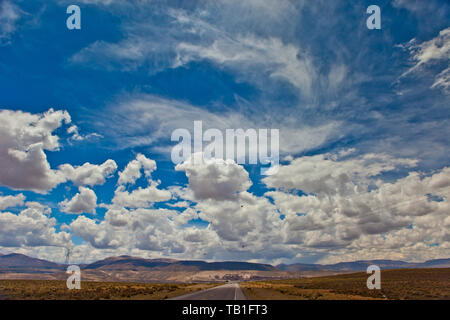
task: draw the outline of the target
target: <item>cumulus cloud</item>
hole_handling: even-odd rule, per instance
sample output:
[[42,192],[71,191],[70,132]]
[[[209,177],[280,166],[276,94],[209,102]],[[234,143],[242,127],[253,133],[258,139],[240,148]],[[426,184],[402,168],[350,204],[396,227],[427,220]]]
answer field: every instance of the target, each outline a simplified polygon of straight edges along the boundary
[[123,243],[118,239],[118,234],[113,231],[115,230],[111,227],[105,228],[101,228],[107,224],[104,222],[97,224],[95,221],[84,216],[80,216],[70,224],[68,228],[76,235],[82,238],[90,243],[94,247],[103,249],[108,248],[115,248],[119,247]]
[[149,159],[142,154],[138,154],[135,160],[129,162],[123,171],[119,173],[119,177],[118,182],[120,184],[134,184],[141,176],[141,169],[143,169],[146,177],[149,178],[151,177],[151,173],[156,169],[156,161]]
[[35,201],[27,201],[25,204],[25,206],[29,208],[33,208],[38,210],[41,211],[48,216],[51,214],[52,210],[50,207],[39,202]]
[[70,244],[70,234],[66,232],[56,232],[55,227],[57,223],[56,219],[47,217],[44,211],[35,206],[31,206],[18,214],[14,214],[9,212],[0,212],[0,246],[7,247],[16,247],[27,246],[31,247],[42,246],[65,246]]
[[42,114],[32,114],[27,112],[7,110],[0,110],[0,153],[0,161],[2,165],[0,169],[0,184],[13,189],[30,190],[40,193],[45,193],[52,189],[59,184],[71,180],[77,185],[87,185],[91,186],[104,183],[106,178],[110,176],[117,168],[115,161],[109,159],[99,166],[87,163],[81,166],[73,166],[69,164],[64,164],[53,170],[47,160],[46,151],[58,151],[61,145],[58,137],[54,132],[63,125],[71,123],[71,117],[67,111],[57,111],[50,109]]
[[121,206],[131,208],[138,208],[149,207],[153,205],[153,203],[167,201],[171,199],[171,195],[170,191],[166,190],[158,189],[158,183],[152,182],[150,185],[144,188],[140,187],[131,191],[132,192],[127,191],[124,186],[120,186],[116,189],[114,193],[114,197],[112,203],[117,206]]
[[72,125],[67,129],[67,133],[72,135],[71,138],[73,140],[77,141],[81,141],[97,137],[97,138],[102,136],[96,133],[92,133],[85,135],[81,135],[77,126],[76,125]]
[[[176,211],[160,209],[159,210],[139,209],[132,213],[135,220],[132,227],[136,235],[136,245],[139,249],[153,251],[159,251],[176,253],[180,253],[185,251],[187,247],[185,241],[183,241],[185,237],[184,235],[192,228],[182,229],[181,225],[194,216],[188,212],[179,213]],[[209,239],[208,232],[206,232],[201,242],[206,246]]]
[[288,165],[280,167],[277,174],[263,179],[267,186],[274,188],[287,190],[294,189],[301,190],[306,193],[331,195],[335,193],[345,195],[354,192],[355,188],[367,188],[370,183],[370,179],[384,172],[391,171],[400,166],[407,167],[413,167],[417,164],[417,160],[413,159],[400,159],[394,158],[386,154],[367,154],[350,159],[344,160],[347,152],[339,154],[323,154],[312,156],[301,157],[291,161]]
[[[116,202],[109,206],[104,221],[98,222],[81,216],[69,226],[73,233],[82,237],[96,250],[116,250],[128,252],[138,250],[143,256],[149,252],[180,257],[231,259],[254,259],[264,261],[283,259],[300,259],[304,255],[322,257],[323,263],[362,258],[392,258],[413,260],[419,257],[436,258],[442,256],[448,246],[449,235],[447,231],[450,189],[450,172],[448,167],[430,174],[411,171],[407,176],[389,182],[383,180],[383,173],[394,171],[400,167],[410,168],[416,166],[416,160],[398,159],[382,154],[354,155],[355,150],[348,150],[339,153],[297,158],[280,167],[281,176],[276,175],[268,177],[265,181],[275,191],[269,191],[263,196],[256,196],[246,191],[251,185],[245,169],[232,162],[204,160],[195,165],[193,159],[182,164],[176,169],[186,172],[190,183],[187,188],[174,187],[169,190],[181,200],[194,202],[183,211],[162,209],[140,208],[131,204]],[[208,224],[203,228],[185,224],[193,219],[201,219]],[[299,194],[294,190],[302,190],[308,194]],[[392,256],[393,247],[397,254]]]
[[[105,220],[98,223],[91,219],[81,216],[71,223],[68,227],[74,234],[84,238],[92,247],[100,249],[110,249],[119,248],[130,251],[135,249],[147,251],[157,251],[161,253],[172,254],[184,253],[185,247],[183,243],[184,234],[190,234],[190,230],[185,231],[180,227],[189,220],[196,216],[191,213],[180,213],[174,210],[160,209],[147,209],[141,208],[132,210],[112,208],[107,211],[105,215]],[[204,237],[202,242],[206,242],[208,239]]]
[[168,202],[167,206],[168,206],[176,208],[187,208],[192,204],[188,201],[179,201],[172,204],[169,204]]
[[93,190],[85,187],[79,186],[79,192],[71,199],[62,201],[59,205],[62,211],[68,213],[78,214],[83,213],[95,213],[95,209],[97,205],[97,196]]
[[222,240],[228,241],[227,245],[236,250],[251,250],[253,254],[264,247],[275,246],[282,241],[283,235],[279,232],[282,224],[279,214],[275,206],[270,203],[267,198],[255,196],[247,192],[243,192],[234,200],[222,200],[220,201],[211,199],[199,202],[194,208],[199,211],[199,217],[204,220],[210,222],[210,228],[215,231]]
[[13,189],[25,189],[43,193],[51,189],[60,183],[64,182],[66,179],[62,173],[56,170],[51,169],[44,150],[53,151],[57,150],[60,146],[58,137],[52,133],[64,123],[71,123],[70,115],[65,111],[55,111],[51,109],[43,114],[32,114],[20,111],[0,110],[0,136],[2,137],[0,141],[0,161],[2,165],[0,169],[0,184],[7,186]]
[[[427,250],[431,250],[430,244],[438,243],[441,248],[437,248],[433,257],[438,257],[448,245],[449,234],[445,226],[449,204],[450,181],[449,168],[444,168],[430,175],[412,171],[405,177],[392,182],[383,181],[378,174],[394,170],[397,166],[414,165],[415,161],[394,159],[381,155],[366,155],[362,157],[342,159],[322,156],[301,157],[280,168],[281,177],[266,177],[267,184],[280,190],[266,192],[266,196],[271,197],[279,210],[284,216],[282,232],[285,236],[285,243],[310,252],[339,252],[339,255],[331,254],[321,262],[353,260],[360,254],[360,258],[380,258],[389,256],[388,252],[394,247],[400,249],[398,259],[414,260],[414,250],[421,250],[420,256]],[[291,190],[301,190],[307,193],[300,195]],[[435,223],[443,220],[443,224]],[[427,257],[431,257],[428,251]]]
[[247,190],[252,184],[247,171],[241,166],[235,163],[234,160],[210,159],[204,159],[202,153],[192,154],[192,157],[183,163],[177,165],[175,170],[185,172],[189,180],[189,187],[193,192],[196,198],[200,200],[205,199],[226,200],[235,199],[238,193]]
[[23,194],[19,194],[17,195],[12,195],[4,196],[0,196],[0,210],[4,210],[10,207],[22,206],[24,203],[25,197]]
[[[158,189],[158,182],[152,181],[150,176],[156,165],[142,154],[130,162],[123,171],[123,185],[119,185],[111,204],[103,206],[107,208],[104,220],[98,221],[81,215],[65,228],[87,242],[78,249],[96,253],[90,259],[111,255],[132,253],[143,256],[169,256],[182,258],[219,259],[251,259],[265,261],[302,259],[302,255],[322,257],[321,263],[364,258],[393,258],[413,260],[418,257],[435,258],[443,256],[449,243],[448,220],[450,188],[450,167],[427,174],[412,171],[406,176],[388,181],[383,180],[383,173],[394,171],[399,167],[414,167],[415,160],[393,158],[383,154],[354,155],[353,149],[337,154],[328,154],[290,159],[290,163],[280,166],[280,175],[269,176],[263,181],[273,189],[258,197],[248,192],[251,182],[244,168],[232,162],[208,160],[194,164],[192,159],[180,165],[177,170],[185,171],[189,181],[188,187],[173,187],[168,190]],[[87,203],[81,199],[92,190],[80,186],[80,193],[60,205],[68,211],[86,212],[90,209],[74,209]],[[155,201],[168,201],[173,193],[184,208],[162,209],[150,208]],[[129,191],[125,188],[134,183],[143,170],[150,186]],[[207,222],[203,227],[188,224],[192,219]],[[150,171],[146,174],[140,161],[147,162]],[[43,219],[42,209],[29,207],[42,213],[39,219]],[[10,246],[18,245],[12,239],[10,235]],[[132,170],[135,166],[139,167],[139,174]],[[12,214],[4,213],[10,219]],[[302,189],[306,194],[298,193]]]
[[[149,207],[153,205],[153,203],[158,202],[167,201],[171,199],[172,195],[170,191],[159,189],[159,181],[152,181],[151,174],[156,168],[156,162],[153,160],[148,158],[141,154],[138,154],[135,160],[130,161],[122,172],[119,173],[118,186],[114,193],[114,196],[112,202],[114,206],[120,206],[130,208],[138,208]],[[127,187],[134,185],[137,179],[141,177],[141,170],[143,170],[149,184],[143,189],[140,185],[138,188],[131,191],[127,191]]]
[[80,166],[73,166],[69,164],[63,164],[58,168],[63,175],[68,179],[72,181],[77,185],[86,185],[91,186],[104,184],[107,178],[111,176],[115,172],[117,168],[117,163],[113,160],[109,159],[100,165],[95,165],[88,162]]
[[[283,238],[279,232],[282,222],[276,207],[265,198],[257,197],[245,191],[251,184],[245,169],[232,162],[219,161],[203,163],[207,171],[185,162],[183,170],[189,171],[190,177],[204,171],[210,174],[209,179],[206,175],[198,177],[216,193],[204,194],[202,190],[197,190],[204,199],[196,199],[192,206],[182,210],[152,209],[143,207],[149,199],[153,199],[153,195],[135,199],[140,194],[136,191],[149,189],[137,189],[129,193],[124,191],[128,201],[118,201],[118,195],[125,186],[119,185],[111,205],[106,205],[108,210],[103,221],[97,222],[82,216],[70,224],[69,229],[78,236],[82,237],[94,248],[105,250],[139,250],[180,257],[215,258],[225,257],[228,251],[238,255],[253,254],[261,258],[265,255],[272,256],[281,250],[285,255],[286,251],[280,248]],[[195,194],[190,185],[186,191],[171,189],[181,200],[183,206],[188,205],[187,201],[182,199]],[[205,228],[189,225],[189,221],[199,218],[209,223]],[[201,182],[195,178],[194,186]]]

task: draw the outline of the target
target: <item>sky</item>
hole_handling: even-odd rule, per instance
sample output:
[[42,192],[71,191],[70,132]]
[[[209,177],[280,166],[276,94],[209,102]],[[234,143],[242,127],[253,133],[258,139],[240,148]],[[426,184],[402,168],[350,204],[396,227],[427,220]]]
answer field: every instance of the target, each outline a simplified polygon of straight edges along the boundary
[[[389,259],[416,261],[450,257],[450,125],[450,4],[444,0],[343,1],[319,0],[219,0],[215,1],[87,0],[0,0],[0,253],[17,252],[53,261],[64,262],[66,249],[71,248],[71,262],[90,262],[110,256],[129,255],[150,258],[198,259],[211,261],[232,260],[272,263],[329,263],[366,259]],[[262,164],[241,164],[232,158],[173,163],[170,152],[177,143],[170,139],[175,129],[186,129],[193,133],[194,121],[202,121],[204,129],[278,129],[280,163],[274,175],[261,174]],[[74,3],[81,8],[81,29],[68,29],[66,8]],[[381,29],[368,29],[366,8],[371,5],[380,6]]]

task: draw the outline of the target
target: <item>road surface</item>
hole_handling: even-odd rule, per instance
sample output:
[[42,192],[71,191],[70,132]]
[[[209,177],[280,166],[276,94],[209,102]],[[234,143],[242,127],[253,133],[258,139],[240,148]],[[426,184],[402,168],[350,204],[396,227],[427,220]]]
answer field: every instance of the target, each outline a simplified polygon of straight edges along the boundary
[[230,283],[227,284],[200,291],[180,296],[169,299],[170,300],[245,300],[247,299],[243,293],[238,283]]

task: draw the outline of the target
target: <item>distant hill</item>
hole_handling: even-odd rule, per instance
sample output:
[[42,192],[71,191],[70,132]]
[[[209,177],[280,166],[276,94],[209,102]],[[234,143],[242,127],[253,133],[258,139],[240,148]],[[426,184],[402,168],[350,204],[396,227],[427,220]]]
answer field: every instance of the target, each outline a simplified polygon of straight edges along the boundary
[[[106,281],[114,279],[120,281],[132,280],[137,281],[141,280],[150,281],[184,281],[184,279],[216,279],[216,275],[220,274],[219,278],[238,278],[244,274],[248,277],[272,278],[271,276],[282,277],[286,274],[281,272],[271,265],[255,263],[230,261],[218,262],[207,262],[199,260],[150,259],[127,256],[111,257],[88,264],[80,264],[85,279]],[[48,274],[60,279],[67,277],[65,273],[66,265],[30,257],[22,254],[13,253],[5,255],[0,255],[0,278],[44,279],[43,274],[46,274],[45,279],[49,279]]]
[[[419,268],[450,268],[450,259],[441,259],[431,260],[421,263],[411,263],[402,261],[386,260],[365,260],[324,265],[320,264],[282,264],[275,267],[269,264],[232,261],[212,262],[197,260],[149,259],[127,256],[111,257],[88,264],[79,265],[82,270],[82,278],[86,281],[102,281],[185,282],[239,280],[263,280],[305,277],[361,271],[365,271],[369,265],[376,264],[382,269]],[[30,257],[22,254],[11,253],[13,254],[0,255],[0,279],[67,279],[65,271],[66,265]]]
[[450,267],[450,259],[434,259],[436,260],[431,260],[421,263],[411,263],[403,261],[389,260],[365,260],[350,262],[344,262],[333,264],[281,264],[276,266],[279,270],[288,271],[340,271],[344,272],[351,271],[365,271],[369,265],[376,265],[383,269],[417,268],[446,268]]
[[107,269],[111,270],[124,269],[149,268],[165,267],[178,260],[162,259],[149,259],[139,258],[128,256],[121,256],[117,257],[111,257],[101,260],[86,265],[82,268],[87,270],[98,269]]
[[12,253],[13,254],[0,255],[0,272],[3,273],[7,272],[24,273],[49,273],[64,269],[64,265],[40,259],[30,257],[22,254]]
[[122,256],[118,257],[112,257],[89,264],[84,267],[85,270],[99,269],[104,270],[122,270],[126,269],[129,270],[148,269],[174,271],[201,271],[224,270],[247,270],[270,271],[276,271],[277,269],[271,265],[267,264],[228,261],[222,262],[207,262],[199,260],[184,260],[162,259],[146,259],[127,256]]

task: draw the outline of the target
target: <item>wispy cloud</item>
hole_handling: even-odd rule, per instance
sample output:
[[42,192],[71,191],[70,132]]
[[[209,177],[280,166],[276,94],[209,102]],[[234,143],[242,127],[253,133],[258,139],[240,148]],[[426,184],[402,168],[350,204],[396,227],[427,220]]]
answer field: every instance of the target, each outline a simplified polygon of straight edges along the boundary
[[415,63],[414,66],[409,69],[407,73],[415,71],[419,68],[424,65],[429,64],[440,61],[449,62],[450,58],[450,27],[440,31],[438,36],[430,40],[418,43],[416,39],[413,39],[407,44],[404,46],[411,52],[412,59]]
[[20,18],[22,14],[21,9],[9,0],[5,0],[0,3],[0,44],[9,42],[11,35],[16,31],[17,23]]
[[[203,121],[203,130],[214,128],[225,131],[227,129],[271,128],[280,130],[280,151],[284,154],[296,154],[303,151],[317,148],[330,141],[337,139],[346,132],[341,126],[341,122],[332,120],[318,125],[311,125],[297,121],[287,121],[274,119],[267,114],[258,114],[257,108],[246,113],[242,113],[236,110],[224,107],[221,112],[209,111],[185,102],[163,98],[151,95],[142,94],[119,99],[117,103],[107,107],[109,118],[100,117],[104,112],[92,114],[92,120],[97,129],[103,134],[114,139],[117,148],[129,148],[137,146],[151,146],[161,150],[170,145],[170,138],[173,131],[179,128],[187,129],[192,132],[194,121]],[[277,110],[272,110],[274,118]]]

